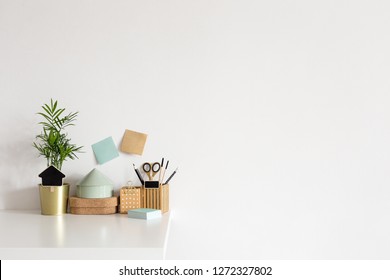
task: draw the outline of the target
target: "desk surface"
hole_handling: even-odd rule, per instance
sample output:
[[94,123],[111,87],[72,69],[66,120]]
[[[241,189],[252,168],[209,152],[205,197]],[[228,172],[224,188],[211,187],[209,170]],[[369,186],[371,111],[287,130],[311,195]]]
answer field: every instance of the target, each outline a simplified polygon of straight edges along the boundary
[[162,218],[147,220],[130,219],[125,214],[103,215],[76,215],[68,214],[60,216],[42,216],[39,211],[0,210],[0,259],[130,259],[164,259],[166,247],[169,232],[170,212],[163,214]]

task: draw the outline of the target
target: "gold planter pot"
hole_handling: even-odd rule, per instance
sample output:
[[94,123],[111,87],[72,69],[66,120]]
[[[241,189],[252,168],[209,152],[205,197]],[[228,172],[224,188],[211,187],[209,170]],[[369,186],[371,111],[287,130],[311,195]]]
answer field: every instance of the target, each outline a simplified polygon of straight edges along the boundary
[[45,186],[39,185],[40,196],[41,206],[41,215],[61,215],[67,213],[67,209],[69,193],[69,184],[65,183],[61,186]]

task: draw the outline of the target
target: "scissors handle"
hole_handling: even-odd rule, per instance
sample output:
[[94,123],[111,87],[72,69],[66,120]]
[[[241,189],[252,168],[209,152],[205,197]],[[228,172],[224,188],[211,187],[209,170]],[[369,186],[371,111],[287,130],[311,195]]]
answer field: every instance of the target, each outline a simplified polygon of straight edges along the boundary
[[159,171],[161,167],[160,163],[156,162],[152,163],[145,162],[142,167],[144,171],[147,175],[150,181],[152,181],[155,174]]
[[152,170],[155,174],[156,173],[160,170],[160,166],[161,166],[159,162],[156,162],[152,164]]

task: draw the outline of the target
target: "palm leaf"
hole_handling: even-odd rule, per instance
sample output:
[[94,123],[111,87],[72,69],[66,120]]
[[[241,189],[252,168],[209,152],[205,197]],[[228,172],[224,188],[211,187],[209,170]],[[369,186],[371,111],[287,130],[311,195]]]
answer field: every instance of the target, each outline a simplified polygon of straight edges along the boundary
[[82,146],[78,147],[74,144],[70,143],[71,139],[62,131],[69,126],[74,126],[74,122],[79,112],[75,112],[62,116],[65,111],[65,108],[59,108],[58,102],[51,99],[49,104],[44,104],[42,107],[43,111],[36,113],[45,119],[38,123],[43,126],[43,131],[38,135],[36,137],[36,141],[33,145],[40,155],[47,159],[47,164],[56,166],[57,168],[61,169],[64,160],[78,158],[76,153],[82,153]]

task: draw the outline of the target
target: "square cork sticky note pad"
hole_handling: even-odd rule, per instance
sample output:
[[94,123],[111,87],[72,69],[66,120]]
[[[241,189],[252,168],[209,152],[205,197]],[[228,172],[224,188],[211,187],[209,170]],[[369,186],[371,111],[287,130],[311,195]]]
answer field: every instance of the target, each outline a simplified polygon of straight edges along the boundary
[[142,155],[146,141],[147,137],[147,134],[142,133],[133,131],[126,129],[123,137],[121,147],[121,151],[126,153],[133,154]]

